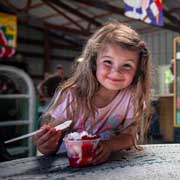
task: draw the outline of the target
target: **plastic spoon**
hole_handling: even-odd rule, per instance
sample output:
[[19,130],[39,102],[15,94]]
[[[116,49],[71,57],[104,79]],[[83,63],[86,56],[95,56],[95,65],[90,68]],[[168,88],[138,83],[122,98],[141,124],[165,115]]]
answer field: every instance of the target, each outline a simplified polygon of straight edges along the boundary
[[[4,142],[5,144],[9,143],[22,139],[33,136],[34,135],[40,132],[41,131],[43,130],[41,129],[38,130],[27,134],[8,140]],[[67,120],[69,121],[66,121],[63,123],[59,125],[58,124],[55,128],[57,132],[57,130],[62,130],[68,127],[69,127],[72,122],[72,120]]]

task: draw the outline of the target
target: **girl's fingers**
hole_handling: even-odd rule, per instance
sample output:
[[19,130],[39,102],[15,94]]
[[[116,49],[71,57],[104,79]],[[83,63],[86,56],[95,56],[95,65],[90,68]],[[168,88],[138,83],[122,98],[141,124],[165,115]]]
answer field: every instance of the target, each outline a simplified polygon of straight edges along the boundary
[[98,148],[96,150],[96,156],[93,161],[94,164],[98,164],[103,162],[107,160],[110,154],[110,152],[109,148],[108,148],[106,143],[102,141],[101,143],[100,141]]
[[33,136],[37,139],[38,139],[48,131],[52,128],[48,125],[43,125],[45,126],[41,127],[41,131],[39,132],[35,135]]
[[53,146],[57,146],[59,143],[59,141],[61,137],[61,133],[60,132],[53,135],[53,136],[48,139],[47,144],[48,146],[52,145],[51,146],[55,145]]
[[48,139],[49,140],[44,143],[40,145],[40,148],[45,149],[43,148],[48,148],[46,149],[50,148],[54,149],[56,146],[57,148],[57,146],[59,142],[59,137],[56,135],[51,137]]
[[50,128],[48,131],[43,129],[42,132],[43,130],[44,134],[39,134],[39,137],[36,138],[38,138],[37,142],[37,146],[38,144],[40,147],[40,145],[50,141],[52,137],[57,136],[59,139],[61,136],[61,131],[56,131],[55,128]]
[[47,141],[48,141],[48,140],[52,135],[52,130],[51,129],[49,130],[43,134],[39,137],[36,138],[38,138],[37,143],[38,147],[39,146]]
[[103,156],[104,153],[103,152],[102,146],[100,144],[96,150],[96,155],[93,161],[94,161],[94,163],[98,162]]
[[48,154],[52,152],[56,151],[57,147],[58,147],[59,141],[62,136],[62,132],[61,130],[55,131],[57,130],[53,127],[48,125],[44,125],[41,129],[41,131],[35,135],[33,136],[33,140],[34,144],[36,144],[38,149],[39,149],[40,152],[44,154]]
[[99,164],[105,161],[106,159],[107,161],[107,154],[106,153],[102,153],[98,155],[98,157],[97,155],[93,161],[94,164]]
[[33,136],[33,143],[36,145],[38,145],[40,140],[43,135],[47,133],[48,130],[46,128],[42,128],[41,131],[34,135]]
[[102,153],[103,149],[104,148],[100,145],[102,144],[99,144],[96,150],[96,156],[97,156]]
[[55,152],[58,146],[60,137],[61,137],[61,133],[60,132],[55,135],[49,138],[48,141],[47,141],[39,146],[38,145],[38,149],[41,150],[39,151],[45,154],[48,154],[52,152]]

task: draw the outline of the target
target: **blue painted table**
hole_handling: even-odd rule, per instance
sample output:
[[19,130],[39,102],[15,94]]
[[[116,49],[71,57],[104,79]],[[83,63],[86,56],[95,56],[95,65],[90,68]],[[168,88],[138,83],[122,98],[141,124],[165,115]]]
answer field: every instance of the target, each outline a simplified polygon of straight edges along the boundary
[[66,157],[52,156],[45,156],[33,157],[4,162],[0,164],[0,179],[7,180],[14,180],[21,179],[19,180],[29,179],[46,180],[44,179],[53,180],[57,179],[60,180],[76,180],[74,179],[83,180],[122,180],[175,180],[180,180],[180,144],[161,144],[157,145],[143,145],[144,150],[142,151],[131,150],[127,151],[124,150],[120,152],[114,154],[110,157],[109,161],[101,165],[83,168],[71,168]]

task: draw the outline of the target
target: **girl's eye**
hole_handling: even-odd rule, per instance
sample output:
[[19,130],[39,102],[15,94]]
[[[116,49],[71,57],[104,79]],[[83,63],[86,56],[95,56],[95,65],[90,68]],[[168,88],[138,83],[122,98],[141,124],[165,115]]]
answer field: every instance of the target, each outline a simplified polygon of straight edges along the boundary
[[131,69],[133,67],[129,64],[125,64],[122,66],[126,69]]
[[103,60],[104,64],[108,65],[112,65],[112,62],[109,60],[104,60],[104,62]]

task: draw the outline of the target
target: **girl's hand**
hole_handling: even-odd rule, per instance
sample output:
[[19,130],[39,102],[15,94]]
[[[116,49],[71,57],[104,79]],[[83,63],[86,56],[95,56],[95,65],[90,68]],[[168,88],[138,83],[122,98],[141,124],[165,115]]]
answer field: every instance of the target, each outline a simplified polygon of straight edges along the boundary
[[40,152],[47,155],[50,154],[55,153],[57,149],[59,144],[59,140],[61,139],[62,135],[62,131],[56,131],[55,128],[49,125],[45,125],[42,127],[42,131],[33,136],[33,142],[37,147]]
[[96,156],[93,161],[93,164],[98,164],[102,163],[106,161],[110,155],[111,154],[110,141],[106,140],[107,141],[100,141],[96,150]]

